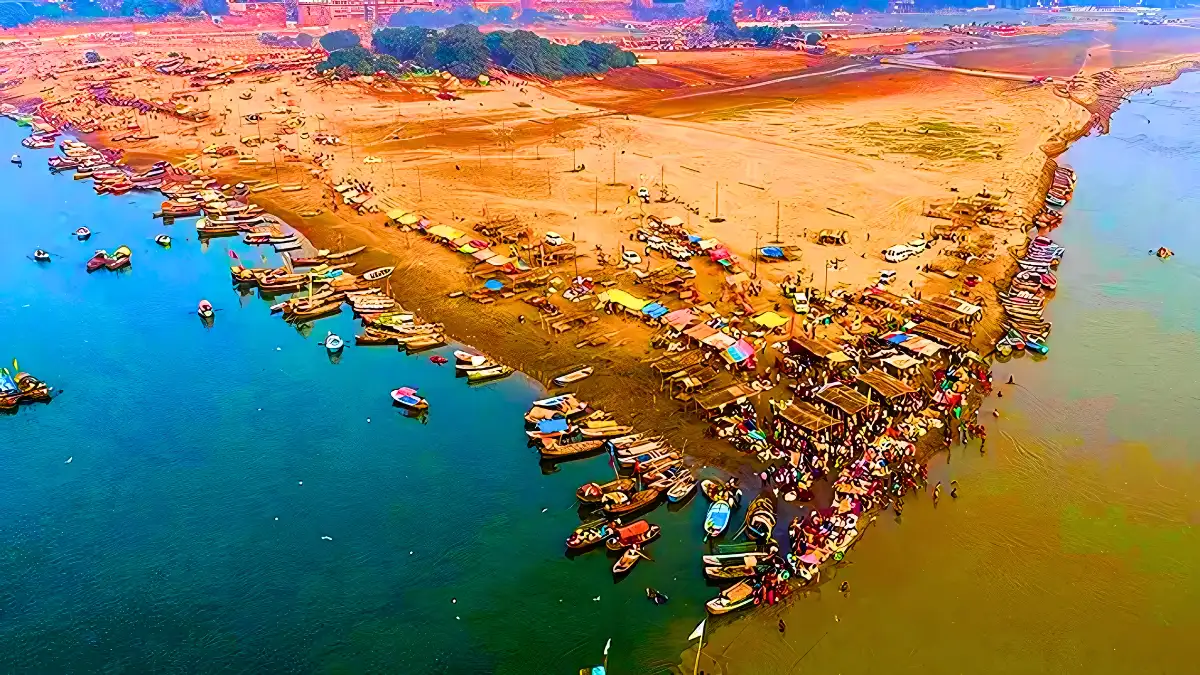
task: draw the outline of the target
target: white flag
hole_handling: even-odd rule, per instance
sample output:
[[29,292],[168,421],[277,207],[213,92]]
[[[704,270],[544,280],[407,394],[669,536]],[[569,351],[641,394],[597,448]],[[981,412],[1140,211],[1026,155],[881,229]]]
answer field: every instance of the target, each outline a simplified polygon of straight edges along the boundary
[[706,619],[701,621],[688,638],[688,641],[703,637]]
[[604,657],[608,655],[611,644],[611,638],[609,638],[606,643],[603,653]]

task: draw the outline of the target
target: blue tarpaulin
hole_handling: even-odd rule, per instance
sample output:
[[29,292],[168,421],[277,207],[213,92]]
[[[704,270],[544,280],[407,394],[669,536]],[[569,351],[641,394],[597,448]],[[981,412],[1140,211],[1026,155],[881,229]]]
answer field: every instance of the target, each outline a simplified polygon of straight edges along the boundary
[[902,333],[898,333],[887,338],[887,341],[893,344],[900,344],[910,339],[909,335]]
[[503,284],[500,280],[492,279],[487,281],[484,285],[488,290],[497,291],[503,289]]
[[561,418],[545,420],[538,423],[538,430],[543,433],[550,433],[566,431],[568,427],[568,420]]
[[641,311],[652,318],[659,318],[669,313],[668,308],[658,303],[653,302],[643,307]]
[[773,258],[783,258],[784,256],[782,249],[778,247],[764,247],[760,249],[760,254],[766,257]]

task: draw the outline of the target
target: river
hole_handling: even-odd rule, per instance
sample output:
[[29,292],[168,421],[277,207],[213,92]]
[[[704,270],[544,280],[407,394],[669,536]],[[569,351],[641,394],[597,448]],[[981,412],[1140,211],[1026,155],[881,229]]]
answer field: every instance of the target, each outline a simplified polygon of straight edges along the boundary
[[[698,503],[653,512],[664,534],[626,581],[613,583],[604,551],[566,558],[561,541],[578,521],[572,491],[610,471],[604,458],[568,463],[546,476],[524,443],[520,414],[542,389],[520,376],[472,389],[426,357],[350,345],[335,364],[317,344],[327,329],[350,339],[356,328],[348,314],[319,321],[309,335],[270,315],[263,298],[239,295],[229,286],[227,249],[252,262],[260,253],[232,239],[199,246],[188,220],[167,228],[149,218],[158,196],[95,197],[89,184],[44,171],[45,152],[24,151],[26,167],[0,166],[7,213],[0,226],[6,283],[0,290],[0,355],[63,390],[55,400],[0,418],[0,613],[1,670],[8,672],[551,673],[597,663],[608,638],[612,673],[664,673],[676,665],[713,589],[699,575],[703,510]],[[1049,359],[1019,358],[997,366],[997,383],[1016,378],[983,412],[991,433],[984,456],[973,446],[936,459],[931,478],[960,483],[959,499],[912,499],[901,523],[882,517],[821,588],[779,607],[711,620],[702,668],[732,673],[853,672],[1187,672],[1195,659],[1197,583],[1191,568],[1200,557],[1194,497],[1200,484],[1190,416],[1200,392],[1195,355],[1200,304],[1189,292],[1200,276],[1194,190],[1200,167],[1192,140],[1200,126],[1200,75],[1134,98],[1114,120],[1112,136],[1084,139],[1064,159],[1079,172],[1078,190],[1056,239],[1069,249],[1050,311],[1055,327]],[[389,389],[417,385],[433,406],[427,425],[401,415],[390,406]],[[132,270],[86,274],[83,264],[94,248],[132,247]],[[210,329],[193,312],[201,297],[220,309]],[[0,147],[15,147],[24,130],[0,124]],[[26,259],[37,246],[59,255],[47,266]],[[1180,254],[1166,263],[1144,253],[1161,244]],[[646,585],[672,596],[664,607],[645,600]],[[69,236],[82,223],[97,232],[86,244]],[[177,239],[169,250],[151,242],[165,228]]]

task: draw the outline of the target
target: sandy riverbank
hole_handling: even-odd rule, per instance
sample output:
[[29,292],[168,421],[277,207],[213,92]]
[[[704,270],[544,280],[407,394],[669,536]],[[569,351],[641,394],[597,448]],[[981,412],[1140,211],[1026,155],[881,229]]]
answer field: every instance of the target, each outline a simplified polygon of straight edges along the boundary
[[[463,88],[460,102],[422,99],[351,83],[330,84],[287,73],[269,83],[262,77],[238,77],[226,86],[192,93],[210,118],[198,124],[137,114],[128,109],[73,107],[104,121],[103,142],[134,123],[155,139],[123,144],[133,158],[194,158],[199,169],[229,181],[242,178],[305,186],[301,192],[255,194],[323,247],[371,245],[369,264],[396,264],[400,269],[392,289],[405,306],[446,325],[451,334],[544,381],[584,361],[598,366],[598,374],[578,388],[581,394],[633,423],[672,433],[712,462],[741,463],[699,436],[701,429],[664,394],[646,366],[650,333],[643,325],[607,316],[587,334],[612,333],[605,347],[576,349],[582,332],[550,336],[534,320],[521,325],[518,315],[536,316],[536,310],[514,299],[483,307],[446,294],[474,288],[465,259],[385,224],[384,215],[331,209],[329,185],[350,176],[374,184],[382,210],[399,206],[464,230],[497,213],[513,214],[537,235],[553,230],[576,239],[583,249],[617,253],[645,214],[682,217],[692,231],[724,241],[769,287],[752,304],[766,310],[779,298],[770,285],[791,274],[821,288],[827,260],[839,260],[827,287],[862,288],[884,267],[898,271],[897,288],[941,292],[959,289],[960,282],[916,270],[927,263],[990,279],[1004,279],[1011,262],[1004,247],[1024,240],[1024,225],[1040,204],[1046,161],[1092,125],[1111,86],[1131,86],[1138,77],[1173,77],[1178,67],[1160,63],[1120,76],[1116,85],[1093,72],[1064,90],[943,73],[869,68],[859,72],[780,81],[751,73],[812,68],[811,57],[791,52],[738,50],[673,57],[658,69],[541,86],[516,81],[488,88]],[[881,260],[879,250],[928,234],[944,221],[924,216],[927,208],[982,191],[1005,195],[1005,214],[985,227],[966,223],[966,236],[996,253],[992,263],[964,262],[933,252],[893,265]],[[150,99],[190,90],[185,78],[159,75],[138,63],[171,50],[193,57],[231,60],[267,50],[245,37],[215,36],[188,47],[150,36],[131,45],[103,46],[104,56],[126,67],[113,88]],[[10,53],[9,67],[29,79],[6,93],[10,99],[71,97],[94,71],[67,71],[62,66],[77,53],[42,49],[33,60]],[[303,120],[303,130],[341,135],[343,146],[316,146],[296,134],[281,134],[278,143],[251,148],[237,142],[243,136],[276,134],[285,118]],[[706,95],[681,97],[640,81],[672,69],[706,79],[685,85]],[[777,238],[802,253],[797,262],[753,264],[754,247]],[[580,259],[580,272],[638,293],[629,272],[599,267],[591,256]],[[698,286],[705,300],[718,301],[723,277],[716,265],[698,261]],[[229,143],[257,163],[202,156],[204,146]],[[847,246],[821,247],[812,237],[825,228],[848,231]],[[638,206],[632,196],[639,185],[674,201]],[[993,343],[998,320],[984,322],[979,347]],[[994,288],[985,282],[974,291],[994,309]],[[317,151],[333,157],[316,172],[309,157]],[[322,215],[304,219],[297,214],[319,209]],[[739,90],[741,80],[764,86]],[[54,80],[33,77],[58,70]],[[362,164],[368,154],[381,162]]]

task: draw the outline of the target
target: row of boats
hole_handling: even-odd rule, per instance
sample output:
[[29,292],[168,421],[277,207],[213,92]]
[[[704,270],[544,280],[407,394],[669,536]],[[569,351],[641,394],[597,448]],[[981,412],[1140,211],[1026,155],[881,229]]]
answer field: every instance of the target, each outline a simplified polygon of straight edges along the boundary
[[1047,294],[1056,290],[1058,281],[1053,270],[1059,265],[1065,253],[1065,248],[1057,244],[1045,234],[1062,223],[1061,207],[1068,203],[1073,193],[1076,178],[1074,172],[1066,167],[1056,167],[1046,198],[1046,208],[1033,219],[1038,233],[1029,240],[1023,253],[1017,260],[1018,269],[1011,280],[1008,291],[999,294],[999,300],[1006,316],[1004,335],[997,344],[997,352],[1006,357],[1014,351],[1025,351],[1045,355],[1049,349],[1046,341],[1052,325],[1043,318]]
[[[607,453],[615,473],[612,480],[582,484],[574,494],[584,511],[596,515],[576,528],[565,541],[568,551],[581,552],[601,546],[618,555],[611,568],[615,576],[628,573],[645,555],[644,548],[661,535],[661,526],[644,519],[625,523],[625,519],[646,514],[664,503],[685,503],[699,490],[709,502],[703,525],[706,540],[726,535],[744,495],[735,477],[723,482],[709,479],[698,480],[662,437],[633,433],[631,428],[616,424],[604,411],[593,410],[570,392],[535,401],[525,416],[527,434],[545,462],[558,462]],[[701,557],[703,574],[712,581],[733,583],[705,605],[710,614],[722,614],[753,605],[758,600],[759,578],[770,566],[769,561],[779,550],[771,535],[777,523],[775,494],[765,491],[749,503],[739,535],[745,534],[747,541],[714,543],[714,551]]]

